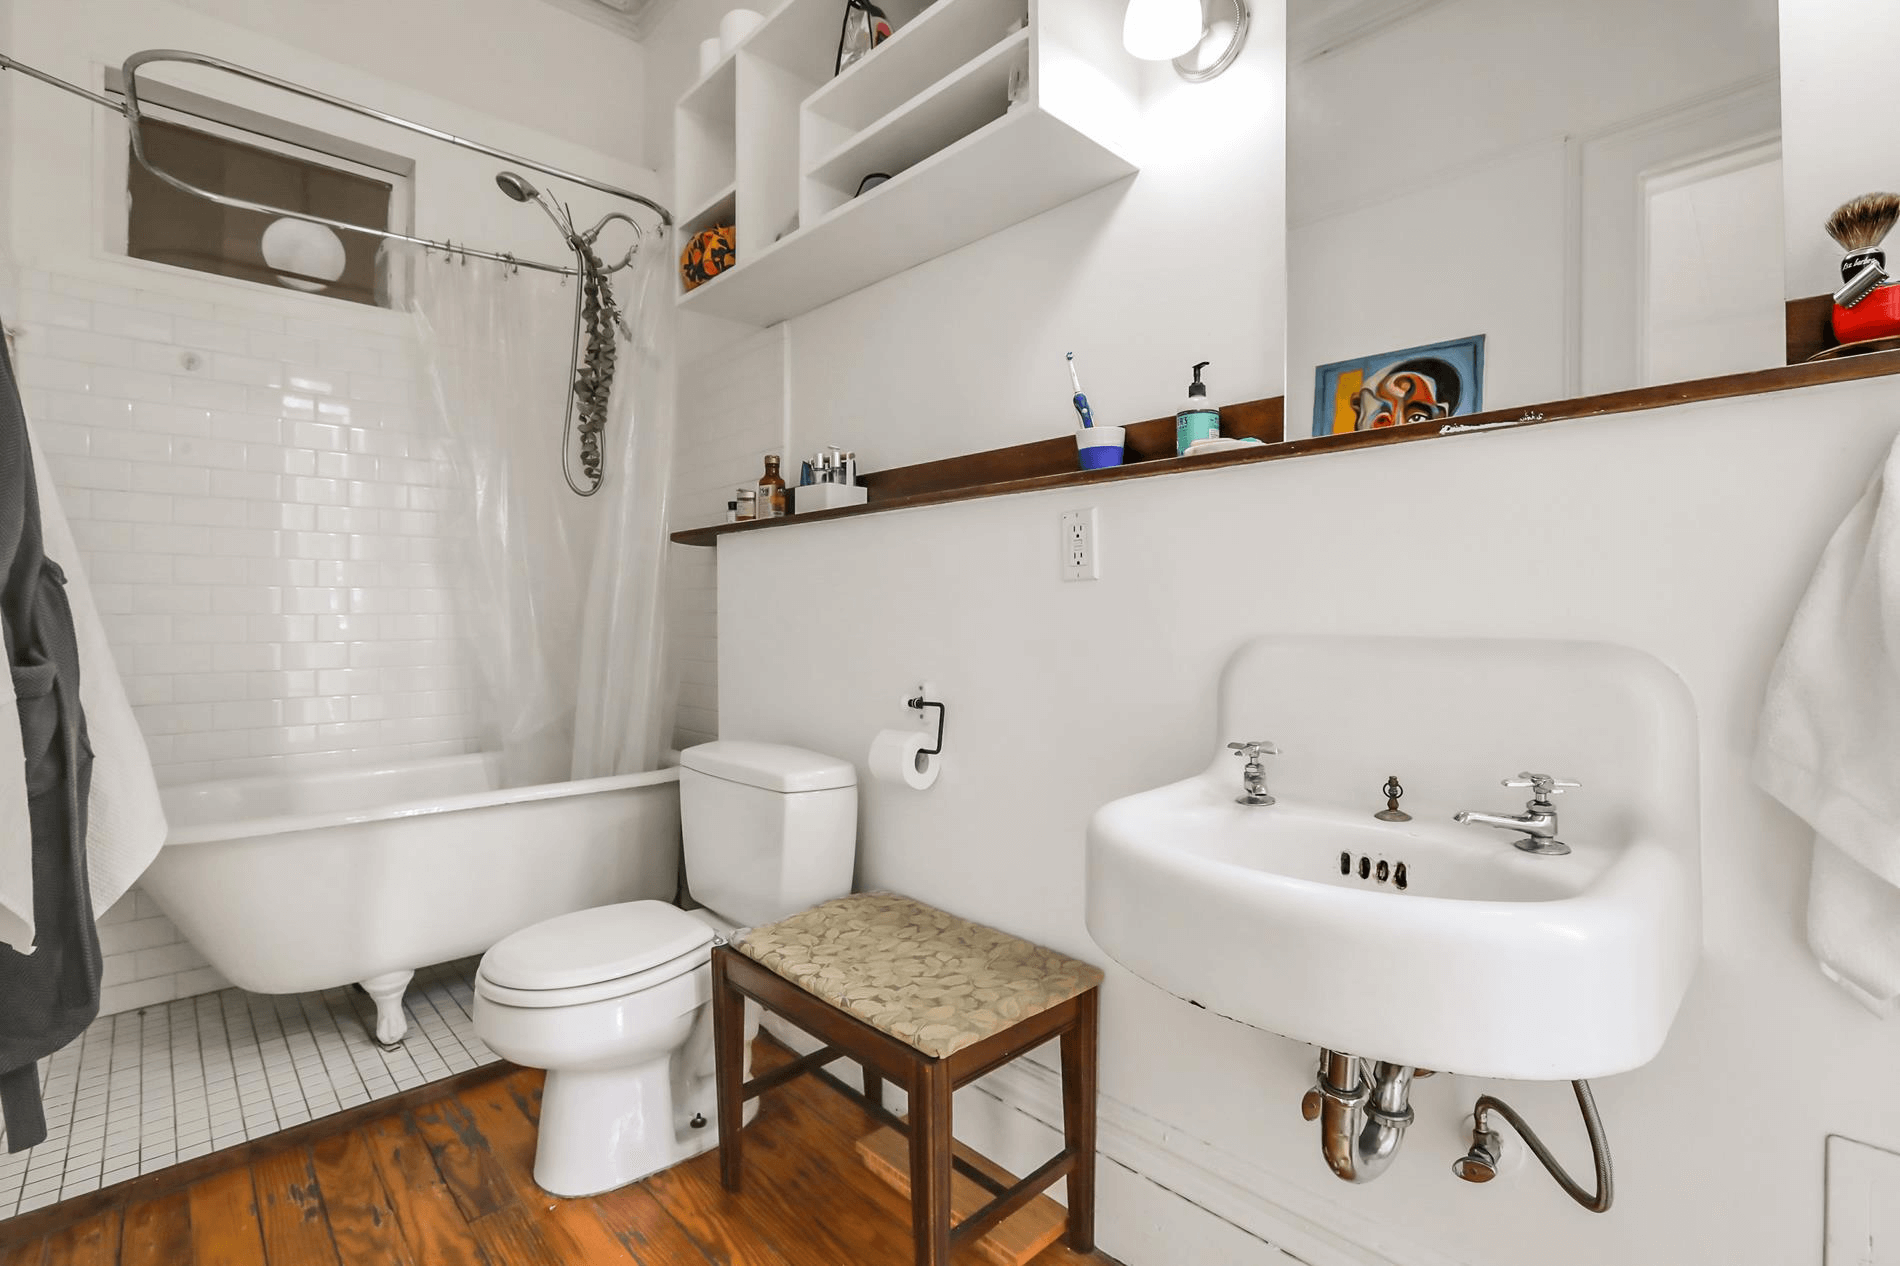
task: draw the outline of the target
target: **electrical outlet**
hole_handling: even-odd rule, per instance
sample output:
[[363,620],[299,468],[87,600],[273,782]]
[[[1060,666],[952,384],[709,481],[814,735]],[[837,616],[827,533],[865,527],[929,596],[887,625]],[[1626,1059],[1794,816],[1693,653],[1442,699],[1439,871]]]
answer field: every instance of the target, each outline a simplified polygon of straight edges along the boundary
[[1063,513],[1060,518],[1061,570],[1064,581],[1085,581],[1100,579],[1100,567],[1098,549],[1098,522],[1096,508],[1091,507]]

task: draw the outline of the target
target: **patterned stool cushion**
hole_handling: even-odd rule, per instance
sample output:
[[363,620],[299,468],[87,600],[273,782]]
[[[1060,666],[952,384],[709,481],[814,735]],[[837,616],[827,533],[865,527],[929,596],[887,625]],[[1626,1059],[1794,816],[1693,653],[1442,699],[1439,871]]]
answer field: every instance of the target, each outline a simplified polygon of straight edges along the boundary
[[963,920],[906,897],[883,892],[841,897],[787,919],[746,932],[734,947],[803,989],[934,1058],[942,1058],[1100,985],[1104,974],[1096,967],[989,927]]

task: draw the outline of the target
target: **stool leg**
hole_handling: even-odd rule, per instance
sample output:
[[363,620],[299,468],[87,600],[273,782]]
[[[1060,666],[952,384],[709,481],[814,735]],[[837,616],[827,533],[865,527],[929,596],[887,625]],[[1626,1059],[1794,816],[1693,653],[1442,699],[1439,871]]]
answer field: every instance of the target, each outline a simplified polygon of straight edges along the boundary
[[882,1093],[883,1079],[869,1064],[863,1066],[863,1093],[875,1108],[883,1108],[883,1097]]
[[1060,1036],[1065,1145],[1076,1157],[1067,1181],[1069,1247],[1076,1252],[1092,1252],[1094,1243],[1096,1138],[1098,990],[1091,989],[1077,999],[1076,1022]]
[[920,1059],[914,1067],[909,1093],[909,1129],[913,1225],[916,1266],[948,1266],[950,1259],[952,1147],[951,1094],[946,1060]]
[[714,953],[712,960],[712,1002],[714,1029],[716,1101],[717,1105],[721,1178],[725,1190],[737,1193],[741,1188],[745,1059],[744,1042],[744,996],[732,986],[727,976],[725,953],[721,950]]

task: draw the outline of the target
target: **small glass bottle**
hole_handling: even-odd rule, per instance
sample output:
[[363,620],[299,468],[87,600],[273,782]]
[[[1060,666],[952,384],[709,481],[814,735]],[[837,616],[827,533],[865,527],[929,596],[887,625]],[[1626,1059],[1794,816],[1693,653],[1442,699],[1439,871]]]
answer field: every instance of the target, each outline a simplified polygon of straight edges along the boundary
[[764,472],[758,484],[756,516],[761,519],[784,517],[786,513],[786,500],[785,483],[779,472],[780,460],[779,455],[767,455],[764,459]]
[[735,522],[748,522],[754,520],[756,513],[756,491],[752,488],[741,488],[736,491]]

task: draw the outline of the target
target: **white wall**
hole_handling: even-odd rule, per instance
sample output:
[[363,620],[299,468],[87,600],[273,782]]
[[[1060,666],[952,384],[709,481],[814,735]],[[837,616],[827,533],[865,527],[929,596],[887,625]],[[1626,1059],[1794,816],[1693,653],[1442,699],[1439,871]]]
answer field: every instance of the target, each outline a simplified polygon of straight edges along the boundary
[[861,469],[873,470],[1039,439],[1075,428],[1064,353],[1073,351],[1098,421],[1121,424],[1171,414],[1184,405],[1191,364],[1204,360],[1214,401],[1241,401],[1280,394],[1283,378],[1283,54],[1277,3],[1256,4],[1252,37],[1237,64],[1211,84],[1187,85],[1166,65],[1145,67],[1137,175],[791,321],[793,460],[832,443],[858,452]]
[[439,516],[449,495],[450,467],[436,458],[433,429],[416,394],[413,336],[401,314],[315,302],[305,317],[277,316],[236,286],[222,304],[181,296],[156,267],[134,289],[30,268],[21,278],[19,362],[24,402],[48,457],[112,646],[161,781],[182,782],[357,762],[412,759],[467,751],[479,732],[464,646],[453,623],[455,578]]
[[1288,437],[1312,435],[1316,365],[1472,335],[1486,335],[1483,407],[1489,409],[1565,396],[1567,314],[1564,216],[1526,211],[1561,208],[1566,197],[1568,156],[1564,141],[1556,136],[1439,182],[1397,191],[1361,206],[1289,228],[1289,311],[1287,423]]
[[[321,3],[285,3],[281,0],[180,0],[186,7],[233,26],[267,33],[309,54],[439,98],[457,111],[494,116],[628,164],[644,166],[645,72],[643,45],[599,23],[591,22],[546,0],[413,0],[325,0]],[[448,128],[426,115],[415,121]]]
[[[669,525],[672,530],[722,521],[727,504],[740,486],[756,486],[766,454],[785,452],[785,327],[777,325],[718,352],[683,365]],[[679,675],[680,693],[673,741],[680,749],[718,737],[716,552],[708,548],[669,546],[669,660]]]
[[[2,307],[24,330],[19,359],[28,407],[43,438],[161,778],[173,781],[466,750],[477,731],[437,513],[450,491],[431,455],[414,394],[414,336],[405,316],[113,256],[104,245],[125,196],[112,171],[125,143],[122,122],[65,94],[6,76],[16,106],[5,137],[4,187],[20,210],[8,239],[20,289]],[[11,0],[9,54],[97,91],[105,69],[142,47],[178,47],[213,54],[649,194],[657,179],[639,166],[643,59],[638,45],[536,0],[289,5],[231,0]],[[545,218],[502,197],[491,183],[500,162],[212,74],[164,70],[154,78],[412,158],[417,231],[548,259],[562,252]],[[144,895],[134,892],[105,917],[106,1012],[187,995],[221,984]],[[608,200],[536,178],[590,220]]]
[[[1900,150],[1900,121],[1876,74],[1865,73],[1868,62],[1889,60],[1900,45],[1900,6],[1857,3],[1853,0],[1803,0],[1785,5],[1780,36],[1785,146],[1785,214],[1787,294],[1793,298],[1833,292],[1840,286],[1840,249],[1821,226],[1838,206],[1862,194],[1896,188],[1893,154]],[[1889,239],[1890,263],[1897,243]]]
[[[642,42],[646,55],[646,113],[644,123],[643,150],[647,164],[657,170],[669,172],[673,165],[674,125],[673,107],[684,91],[699,79],[698,44],[702,39],[717,37],[720,18],[729,9],[742,6],[723,0],[674,0]],[[773,6],[748,6],[767,13]]]
[[[741,388],[754,423],[715,439],[694,425],[694,409],[729,407],[693,397],[726,373],[744,374],[753,343],[741,326],[701,319],[681,327],[685,363],[700,362],[683,381],[674,522],[685,527],[721,521],[727,480],[756,478],[762,452],[781,451],[789,468],[827,444],[855,450],[866,471],[1048,437],[1074,428],[1064,352],[1074,350],[1099,420],[1129,422],[1172,413],[1182,405],[1193,362],[1213,361],[1207,376],[1216,400],[1249,400],[1281,393],[1283,356],[1283,66],[1277,6],[1256,4],[1254,34],[1239,64],[1210,85],[1187,86],[1167,67],[1149,67],[1143,82],[1143,171],[1136,176],[829,305],[761,338],[783,338],[789,349],[789,394],[774,401]],[[670,131],[671,103],[696,76],[696,40],[715,30],[723,2],[675,4],[650,42],[651,154]],[[710,551],[676,550],[675,653],[682,661],[713,656],[711,595],[698,588],[714,574]],[[694,683],[689,667],[682,695],[681,742],[705,733],[690,709],[716,695],[713,682]],[[761,419],[789,406],[789,427],[775,431]]]
[[[1533,1164],[1482,1189],[1456,1182],[1448,1166],[1467,1146],[1460,1122],[1483,1083],[1445,1076],[1418,1087],[1416,1123],[1393,1170],[1362,1189],[1332,1179],[1296,1106],[1313,1073],[1312,1049],[1212,1017],[1110,966],[1102,1010],[1106,1171],[1125,1189],[1128,1167],[1175,1191],[1224,1190],[1223,1215],[1317,1263],[1359,1259],[1326,1247],[1329,1232],[1411,1264],[1820,1263],[1823,1136],[1838,1131],[1890,1148],[1900,1143],[1900,1098],[1867,1073],[1900,1060],[1900,1028],[1874,1020],[1818,974],[1802,934],[1809,834],[1745,778],[1765,675],[1819,551],[1900,428],[1900,386],[1877,381],[1201,474],[933,508],[727,538],[720,546],[722,609],[799,609],[800,620],[726,618],[719,630],[722,734],[799,744],[862,761],[875,730],[905,722],[898,691],[929,677],[955,712],[942,779],[926,794],[863,786],[859,885],[895,889],[1101,962],[1082,924],[1084,821],[1099,803],[1200,771],[1225,736],[1214,732],[1215,676],[1235,644],[1267,631],[1588,638],[1636,646],[1668,662],[1692,687],[1701,721],[1702,803],[1706,954],[1668,1044],[1653,1065],[1596,1085],[1616,1158],[1617,1208],[1601,1218],[1578,1211]],[[1104,1206],[1101,1247],[1135,1266],[1186,1260],[1267,1261],[1266,1251],[1177,1256],[1165,1247],[1201,1216],[1183,1201],[1157,1222],[1131,1197]],[[1085,585],[1058,580],[1057,514],[1086,504],[1100,507],[1103,580]],[[1586,1164],[1567,1086],[1513,1084],[1507,1092],[1574,1167]],[[820,605],[803,601],[818,574],[845,578]]]
[[[0,170],[11,170],[12,139],[11,135],[14,112],[14,86],[20,77],[11,73],[0,76]],[[12,182],[8,181],[0,191],[0,244],[11,239],[11,209],[13,198]],[[13,49],[13,0],[0,0],[0,40],[4,40],[4,48]],[[12,277],[0,277],[0,286],[11,286]]]
[[[1397,7],[1398,19],[1341,44],[1314,40],[1321,0],[1292,0],[1297,29],[1288,86],[1289,434],[1310,435],[1316,365],[1472,334],[1487,334],[1485,408],[1504,408],[1636,385],[1636,325],[1641,297],[1638,170],[1601,160],[1647,136],[1643,164],[1664,165],[1710,143],[1708,123],[1682,129],[1687,153],[1657,152],[1658,115],[1707,111],[1710,98],[1775,75],[1777,18],[1774,0],[1611,1],[1584,6],[1557,1],[1470,0]],[[1614,322],[1628,367],[1619,381],[1595,382],[1582,358],[1583,320]],[[1587,274],[1611,269],[1626,275],[1627,311],[1583,307]],[[1584,234],[1594,243],[1629,239],[1621,259],[1587,257]],[[1745,93],[1729,102],[1743,133],[1756,125]],[[1611,214],[1628,221],[1619,235],[1585,220]],[[1598,178],[1620,181],[1600,203],[1591,199]],[[1749,367],[1781,363],[1779,351]]]

